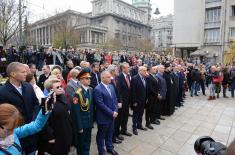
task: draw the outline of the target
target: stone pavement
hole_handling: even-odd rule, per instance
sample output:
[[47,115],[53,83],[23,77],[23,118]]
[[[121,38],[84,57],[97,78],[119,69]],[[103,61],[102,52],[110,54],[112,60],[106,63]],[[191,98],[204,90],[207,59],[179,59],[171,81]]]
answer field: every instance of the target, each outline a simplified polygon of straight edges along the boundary
[[[124,137],[125,139],[122,144],[115,145],[115,150],[117,150],[120,155],[195,155],[193,146],[195,141],[198,137],[207,135],[211,136],[217,141],[219,141],[225,144],[229,144],[235,136],[235,99],[227,99],[221,98],[217,100],[208,102],[207,97],[203,96],[197,97],[187,97],[184,106],[176,111],[173,116],[167,117],[166,116],[166,120],[162,121],[160,126],[154,125],[155,130],[141,131],[138,130],[139,134],[138,136],[133,135],[132,137]],[[97,155],[97,147],[95,141],[95,136],[97,131],[96,128],[93,131],[91,151],[90,155]],[[131,131],[131,116],[128,121],[129,127],[129,131]]]

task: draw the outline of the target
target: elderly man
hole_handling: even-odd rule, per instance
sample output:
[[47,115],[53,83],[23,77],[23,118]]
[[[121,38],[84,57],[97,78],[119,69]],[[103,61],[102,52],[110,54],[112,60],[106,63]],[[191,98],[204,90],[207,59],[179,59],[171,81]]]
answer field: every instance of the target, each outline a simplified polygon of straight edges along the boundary
[[[127,131],[127,127],[129,112],[130,100],[131,90],[130,81],[131,81],[129,73],[129,68],[130,68],[128,63],[125,62],[120,65],[121,71],[121,72],[117,77],[117,86],[120,98],[120,102],[122,103],[122,108],[119,114],[121,117],[121,134],[127,136],[132,136],[132,134]],[[122,139],[121,136],[120,138]]]
[[77,78],[80,72],[76,69],[72,69],[70,72],[71,78],[68,82],[66,86],[66,91],[69,97],[70,101],[71,104],[73,96],[73,95],[78,88],[79,87],[79,83],[78,78]]
[[116,117],[117,119],[118,113],[118,103],[116,95],[114,88],[110,83],[111,83],[111,74],[107,71],[103,71],[101,74],[101,81],[102,81],[99,85],[98,84],[94,90],[94,95],[96,110],[96,121],[98,126],[98,130],[97,134],[96,139],[99,155],[103,155],[105,154],[104,147],[104,143],[106,144],[107,152],[113,155],[118,155],[118,154],[114,149],[114,147],[112,143],[112,139],[114,127],[114,121]]
[[110,65],[107,69],[107,71],[109,71],[112,77],[111,78],[111,85],[113,85],[118,101],[118,112],[119,114],[117,118],[115,118],[114,129],[113,139],[113,143],[117,143],[117,144],[121,143],[124,138],[121,136],[120,135],[121,118],[121,115],[120,114],[122,109],[122,105],[120,98],[120,93],[117,88],[117,80],[116,78],[119,72],[118,67],[115,65]]
[[138,74],[133,77],[131,81],[131,106],[133,110],[133,134],[138,135],[137,129],[144,130],[144,131],[148,129],[142,126],[142,118],[144,113],[144,109],[146,104],[147,96],[147,83],[145,78],[148,76],[147,69],[146,67],[142,66],[140,66],[138,72]]
[[157,70],[157,66],[153,66],[155,67],[150,67],[148,68],[149,72],[149,76],[146,79],[148,87],[148,101],[146,107],[145,120],[146,118],[146,127],[150,129],[153,129],[153,126],[150,124],[154,124],[159,125],[160,123],[161,122],[156,119],[156,111],[158,111],[159,105],[160,104],[159,100],[161,100],[161,97],[159,87],[159,80],[156,76]]
[[38,85],[41,89],[42,90],[44,90],[44,82],[49,78],[50,74],[50,66],[48,65],[44,65],[42,69],[43,72],[44,73],[39,76]]
[[90,63],[86,61],[81,61],[80,66],[82,68],[90,68]]
[[[11,62],[7,67],[6,71],[9,78],[9,79],[4,85],[0,87],[0,104],[5,103],[9,103],[17,107],[21,113],[24,118],[25,123],[30,123],[39,110],[39,103],[33,88],[30,84],[25,82],[27,73],[27,70],[25,65],[21,63],[17,62]],[[33,136],[27,136],[29,137],[20,140],[23,148],[23,152],[27,154],[32,153],[36,151],[37,137]]]

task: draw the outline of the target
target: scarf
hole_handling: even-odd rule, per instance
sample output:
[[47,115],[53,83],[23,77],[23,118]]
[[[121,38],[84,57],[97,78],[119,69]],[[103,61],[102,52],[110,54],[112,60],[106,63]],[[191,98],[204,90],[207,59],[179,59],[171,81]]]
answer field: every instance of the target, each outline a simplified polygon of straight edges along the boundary
[[4,148],[2,149],[7,149],[8,148],[14,144],[14,135],[12,134],[4,138],[0,138],[0,147]]

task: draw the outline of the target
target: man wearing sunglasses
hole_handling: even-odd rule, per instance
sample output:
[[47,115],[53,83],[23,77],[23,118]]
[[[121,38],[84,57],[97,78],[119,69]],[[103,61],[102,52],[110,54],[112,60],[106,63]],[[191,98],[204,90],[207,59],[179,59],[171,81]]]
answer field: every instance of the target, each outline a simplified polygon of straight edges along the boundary
[[90,151],[91,139],[91,135],[93,124],[93,111],[94,107],[93,102],[93,91],[91,87],[89,87],[91,81],[90,70],[86,68],[85,68],[77,76],[80,81],[80,87],[78,88],[73,96],[71,108],[71,113],[73,120],[75,128],[75,140],[78,154],[84,155],[88,155]]

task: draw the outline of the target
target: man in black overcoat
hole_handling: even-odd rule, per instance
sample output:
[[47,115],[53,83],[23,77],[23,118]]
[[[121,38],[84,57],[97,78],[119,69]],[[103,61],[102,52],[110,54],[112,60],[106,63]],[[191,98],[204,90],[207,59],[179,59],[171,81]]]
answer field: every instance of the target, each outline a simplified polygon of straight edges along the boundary
[[157,66],[153,66],[155,67],[150,67],[148,68],[149,72],[149,76],[146,78],[148,90],[148,101],[146,107],[145,120],[146,118],[146,127],[150,129],[152,129],[154,128],[150,125],[153,124],[160,124],[160,122],[161,121],[157,120],[156,112],[158,111],[157,108],[159,108],[159,103],[160,105],[159,99],[161,99],[161,97],[159,87],[159,80],[156,76],[157,70]]
[[147,96],[147,83],[145,78],[148,76],[147,69],[146,67],[142,66],[140,66],[138,72],[138,74],[133,77],[131,81],[131,106],[133,110],[133,134],[138,135],[137,129],[143,130],[146,131],[147,129],[142,126],[142,118],[144,113],[144,109],[146,104]]

